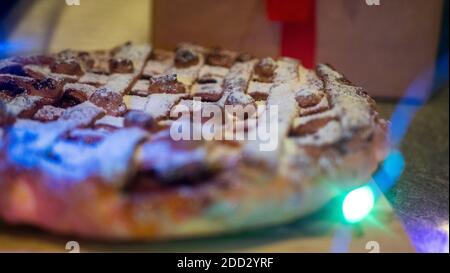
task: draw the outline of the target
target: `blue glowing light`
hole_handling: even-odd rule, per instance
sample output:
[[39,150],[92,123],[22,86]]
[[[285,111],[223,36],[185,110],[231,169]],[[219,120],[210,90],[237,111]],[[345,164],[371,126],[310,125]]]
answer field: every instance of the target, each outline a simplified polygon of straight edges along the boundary
[[382,192],[385,192],[391,188],[396,182],[399,178],[403,172],[405,167],[405,161],[403,156],[401,152],[397,150],[392,150],[384,161],[381,165],[377,172],[373,175],[373,179],[376,183],[379,188]]
[[35,50],[36,43],[36,39],[30,38],[18,38],[14,40],[6,40],[0,41],[0,58],[3,58],[33,51],[34,48]]

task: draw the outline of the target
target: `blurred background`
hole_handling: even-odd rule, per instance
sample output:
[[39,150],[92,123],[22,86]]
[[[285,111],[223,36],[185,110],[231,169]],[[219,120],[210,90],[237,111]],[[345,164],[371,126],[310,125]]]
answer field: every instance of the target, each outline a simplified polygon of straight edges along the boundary
[[121,1],[115,0],[80,0],[77,6],[77,1],[67,0],[2,0],[1,7],[1,52],[3,56],[35,52],[52,52],[68,48],[74,48],[87,50],[109,48],[128,40],[140,43],[149,43],[151,34],[151,11],[152,1],[144,0]]
[[[311,67],[318,62],[327,62],[333,64],[357,84],[366,87],[372,96],[387,98],[397,98],[406,96],[405,91],[418,74],[433,66],[437,57],[448,53],[448,1],[440,0],[425,1],[421,0],[374,1],[356,0],[245,0],[135,0],[129,1],[109,0],[1,0],[0,57],[37,52],[53,52],[69,48],[86,50],[109,48],[128,40],[139,43],[151,42],[157,47],[172,49],[180,41],[192,41],[208,46],[221,46],[232,49],[246,51],[258,56],[288,56],[301,59],[305,66]],[[428,74],[428,89],[430,93],[434,70]]]

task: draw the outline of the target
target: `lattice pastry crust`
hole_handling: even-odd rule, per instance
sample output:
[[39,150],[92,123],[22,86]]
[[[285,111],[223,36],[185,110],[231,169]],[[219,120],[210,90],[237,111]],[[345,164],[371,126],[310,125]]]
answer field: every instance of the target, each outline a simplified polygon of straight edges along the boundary
[[[312,212],[336,195],[336,189],[346,190],[365,183],[387,152],[387,122],[379,118],[373,101],[361,87],[356,87],[329,65],[319,64],[314,71],[307,69],[296,60],[288,58],[255,58],[247,54],[216,48],[207,48],[187,43],[180,44],[174,51],[152,50],[149,46],[128,43],[109,50],[88,52],[68,50],[56,54],[15,57],[0,61],[0,216],[7,222],[35,225],[54,232],[108,240],[144,240],[214,234],[285,222]],[[194,97],[202,99],[204,108],[215,106],[224,114],[218,134],[223,140],[174,140],[170,133],[174,126],[193,122],[185,115],[196,114]],[[277,122],[276,149],[263,152],[264,139],[225,139],[227,134],[241,132],[245,135],[252,133],[264,122]],[[227,112],[227,106],[262,106],[241,119]],[[278,110],[275,120],[267,110],[274,105]],[[236,126],[227,128],[224,123],[229,119],[237,121]]]

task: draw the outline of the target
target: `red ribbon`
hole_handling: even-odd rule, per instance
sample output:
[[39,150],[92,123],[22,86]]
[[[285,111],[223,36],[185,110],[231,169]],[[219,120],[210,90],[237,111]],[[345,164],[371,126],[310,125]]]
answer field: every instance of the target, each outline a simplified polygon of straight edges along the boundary
[[316,34],[316,5],[315,0],[266,0],[267,15],[270,20],[281,22],[281,55],[296,58],[301,60],[304,66],[311,68],[315,65]]

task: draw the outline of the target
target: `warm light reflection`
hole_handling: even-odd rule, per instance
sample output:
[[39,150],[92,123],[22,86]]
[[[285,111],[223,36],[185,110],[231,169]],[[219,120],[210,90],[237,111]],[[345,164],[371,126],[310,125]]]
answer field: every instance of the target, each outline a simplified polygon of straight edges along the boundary
[[439,228],[442,232],[443,230],[444,235],[442,247],[443,251],[444,252],[448,253],[449,251],[449,224],[450,223],[446,222],[442,224],[441,224]]
[[440,229],[446,233],[448,236],[449,232],[449,223],[447,222],[448,223],[443,223],[440,227]]

